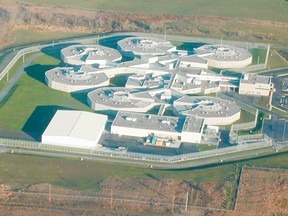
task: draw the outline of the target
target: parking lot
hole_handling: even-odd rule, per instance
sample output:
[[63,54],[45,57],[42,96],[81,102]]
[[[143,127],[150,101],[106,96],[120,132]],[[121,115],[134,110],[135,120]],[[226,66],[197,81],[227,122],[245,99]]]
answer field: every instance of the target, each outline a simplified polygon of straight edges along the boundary
[[270,137],[278,141],[287,141],[288,139],[288,121],[282,120],[276,120],[264,119],[263,128],[263,133],[267,134]]

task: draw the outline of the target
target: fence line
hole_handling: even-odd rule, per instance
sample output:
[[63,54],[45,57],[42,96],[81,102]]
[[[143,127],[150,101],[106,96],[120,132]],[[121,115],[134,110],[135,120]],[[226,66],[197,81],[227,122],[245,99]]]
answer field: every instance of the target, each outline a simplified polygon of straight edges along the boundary
[[237,124],[233,124],[231,127],[231,131],[246,130],[252,129],[256,127],[257,123],[258,116],[259,112],[259,110],[247,104],[233,98],[222,93],[218,93],[217,96],[223,99],[225,99],[231,101],[235,103],[242,108],[251,113],[255,115],[255,117],[253,121],[242,123]]
[[[65,40],[61,42],[55,43],[51,43],[42,45],[38,45],[25,48],[20,50],[2,71],[0,74],[0,79],[1,81],[4,77],[18,60],[24,55],[30,53],[39,51],[42,49],[50,47],[51,48],[57,47],[61,45],[77,43],[87,44],[92,43],[96,43],[100,40],[106,39],[115,36],[126,36],[130,35],[137,36],[154,37],[158,38],[172,41],[201,43],[216,44],[223,44],[241,47],[248,49],[255,48],[266,48],[269,46],[266,44],[257,43],[253,43],[238,41],[225,40],[208,38],[203,38],[184,36],[171,35],[161,34],[141,33],[133,32],[124,32],[122,33],[112,33],[105,35],[106,34],[101,35],[99,34],[94,37],[90,38],[79,39],[69,40]],[[257,67],[257,65],[252,65],[252,66]]]
[[[95,156],[113,157],[125,159],[148,161],[158,162],[173,163],[198,159],[216,156],[222,155],[261,148],[265,147],[272,146],[272,140],[268,136],[264,135],[260,138],[255,139],[255,135],[249,135],[241,139],[241,136],[238,137],[239,142],[241,142],[241,145],[239,145],[211,150],[200,152],[191,153],[171,156],[156,155],[150,154],[127,152],[121,152],[109,150],[97,149],[86,149],[67,147],[53,145],[43,144],[39,142],[27,141],[22,140],[4,139],[0,139],[0,145],[7,147],[14,148],[37,150],[51,151],[58,152],[63,152],[86,155]],[[249,143],[249,136],[251,141]]]

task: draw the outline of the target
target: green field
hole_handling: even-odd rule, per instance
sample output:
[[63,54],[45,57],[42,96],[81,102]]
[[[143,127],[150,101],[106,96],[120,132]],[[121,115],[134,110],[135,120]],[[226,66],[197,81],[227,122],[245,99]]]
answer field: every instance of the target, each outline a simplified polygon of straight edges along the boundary
[[279,167],[288,169],[288,162],[287,151],[276,155],[265,156],[255,159],[244,159],[237,162],[227,162],[226,164],[214,165],[191,169],[177,170],[167,170],[149,169],[142,167],[134,167],[134,166],[104,163],[89,161],[84,161],[68,159],[54,158],[35,156],[8,154],[1,154],[0,161],[1,166],[0,173],[1,179],[7,184],[11,185],[13,189],[22,188],[32,184],[47,182],[59,186],[70,188],[77,190],[83,190],[87,191],[96,189],[99,182],[107,177],[128,176],[134,178],[149,178],[153,177],[155,179],[182,179],[191,180],[197,182],[203,181],[208,182],[218,182],[219,184],[224,181],[228,170],[235,170],[235,164],[243,165],[271,167],[279,168]]
[[[93,10],[108,10],[128,12],[136,12],[158,14],[181,15],[192,15],[215,16],[227,17],[250,18],[265,20],[273,20],[286,22],[288,18],[288,2],[284,0],[256,0],[252,1],[248,0],[223,0],[219,1],[203,0],[180,0],[176,1],[170,0],[156,0],[158,1],[148,0],[144,1],[140,0],[92,0],[88,1],[68,0],[55,1],[43,0],[21,0],[17,2],[28,3],[43,4],[59,6],[81,8]],[[5,2],[9,0],[1,0]]]
[[60,60],[52,56],[44,55],[34,60],[31,65],[25,69],[25,74],[21,77],[17,83],[16,88],[11,96],[1,108],[0,111],[0,131],[21,132],[21,131],[32,136],[36,135],[44,131],[45,128],[48,124],[57,109],[68,109],[91,110],[85,103],[86,97],[81,94],[73,94],[73,95],[66,93],[57,91],[50,88],[45,84],[44,73],[48,70],[53,68],[61,63]]

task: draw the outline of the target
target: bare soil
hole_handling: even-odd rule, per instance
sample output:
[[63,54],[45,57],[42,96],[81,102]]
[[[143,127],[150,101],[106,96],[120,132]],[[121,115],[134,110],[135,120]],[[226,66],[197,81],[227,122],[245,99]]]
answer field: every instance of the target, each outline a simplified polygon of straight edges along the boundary
[[[46,183],[37,184],[18,190],[17,192],[11,191],[9,187],[5,186],[1,192],[0,201],[0,211],[1,215],[9,215],[7,212],[14,212],[10,215],[21,215],[21,213],[29,211],[29,215],[37,215],[37,213],[43,215],[132,215],[171,215],[184,212],[186,198],[188,193],[189,199],[188,203],[189,207],[195,206],[199,206],[203,207],[205,211],[210,208],[220,208],[225,198],[225,191],[223,187],[215,183],[202,182],[198,183],[190,181],[186,181],[166,179],[162,180],[146,178],[145,179],[124,177],[105,178],[104,180],[98,183],[98,187],[94,190],[81,192],[56,186],[51,187],[50,203],[49,200],[49,189],[50,185]],[[194,209],[195,215],[198,210],[201,214],[203,210]]]
[[277,171],[253,169],[243,169],[243,173],[239,191],[238,204],[234,215],[257,215],[262,216],[267,215],[288,215],[288,171]]
[[133,13],[124,13],[109,11],[96,11],[70,8],[34,5],[19,3],[17,5],[4,8],[0,8],[0,22],[2,29],[0,36],[1,45],[7,45],[7,43],[13,43],[13,37],[8,37],[14,30],[30,30],[48,32],[54,32],[58,31],[84,33],[94,33],[114,31],[137,31],[159,33],[177,33],[199,35],[226,36],[230,38],[235,38],[239,39],[243,38],[277,42],[284,42],[287,38],[281,32],[285,33],[288,29],[288,23],[263,20],[236,18],[203,16],[183,16],[157,15]]

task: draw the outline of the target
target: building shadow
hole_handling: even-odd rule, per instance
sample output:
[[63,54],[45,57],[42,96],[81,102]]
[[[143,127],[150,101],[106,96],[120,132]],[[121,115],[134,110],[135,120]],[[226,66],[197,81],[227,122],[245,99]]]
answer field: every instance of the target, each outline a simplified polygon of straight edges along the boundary
[[190,52],[194,52],[193,50],[194,48],[198,48],[204,45],[207,45],[204,43],[198,43],[184,42],[184,43],[177,47],[177,49],[182,50],[188,50]]
[[[88,100],[87,102],[88,96],[87,97],[88,91],[84,92],[72,92],[71,95],[73,98],[85,105],[89,107]],[[93,90],[92,88],[91,91]]]
[[72,109],[67,107],[57,106],[37,106],[30,117],[28,119],[22,129],[22,131],[37,141],[41,141],[41,137],[43,133],[57,111],[58,110],[74,110]]
[[108,47],[115,49],[117,49],[117,42],[128,37],[132,37],[134,35],[123,35],[121,36],[113,36],[108,38],[100,39],[99,42],[100,45]]
[[42,52],[46,55],[53,57],[61,61],[62,61],[61,56],[61,50],[72,45],[76,45],[80,43],[66,43],[64,44],[56,45],[54,46],[52,45],[48,47],[42,48],[41,51]]
[[57,67],[61,65],[48,65],[34,64],[36,65],[32,65],[25,68],[27,75],[45,84],[46,86],[45,77],[45,72],[47,72],[47,71]]

